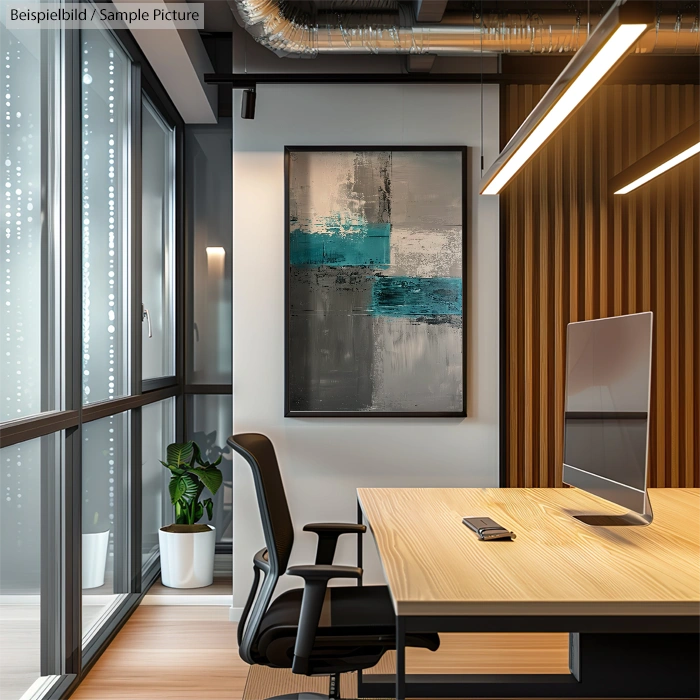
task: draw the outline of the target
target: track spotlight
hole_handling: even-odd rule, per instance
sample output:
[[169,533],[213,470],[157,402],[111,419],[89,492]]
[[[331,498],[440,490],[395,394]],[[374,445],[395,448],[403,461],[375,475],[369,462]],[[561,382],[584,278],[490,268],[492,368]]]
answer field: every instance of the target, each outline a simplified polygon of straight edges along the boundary
[[256,95],[256,88],[243,90],[241,108],[241,119],[255,119]]

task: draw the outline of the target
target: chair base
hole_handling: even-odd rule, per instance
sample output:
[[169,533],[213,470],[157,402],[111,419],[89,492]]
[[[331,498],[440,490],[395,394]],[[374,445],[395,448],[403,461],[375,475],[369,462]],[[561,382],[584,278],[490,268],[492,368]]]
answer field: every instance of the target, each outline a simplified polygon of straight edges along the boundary
[[323,694],[310,692],[306,692],[287,694],[267,699],[270,700],[340,700],[340,673],[334,673],[329,678],[329,690],[327,694]]

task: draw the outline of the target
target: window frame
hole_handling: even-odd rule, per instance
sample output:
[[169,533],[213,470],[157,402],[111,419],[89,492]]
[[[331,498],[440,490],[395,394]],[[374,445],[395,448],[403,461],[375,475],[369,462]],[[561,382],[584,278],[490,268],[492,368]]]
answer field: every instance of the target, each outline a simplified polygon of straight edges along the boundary
[[[177,124],[163,112],[156,103],[155,96],[149,85],[141,85],[141,111],[138,118],[142,120],[143,109],[148,108],[153,112],[156,120],[161,123],[172,131],[171,154],[171,164],[175,177],[170,184],[168,195],[170,202],[170,212],[172,237],[164,251],[167,257],[167,268],[164,275],[164,281],[168,286],[168,300],[172,303],[168,311],[171,336],[168,340],[172,354],[172,367],[175,374],[166,374],[161,376],[149,378],[141,378],[141,384],[142,392],[172,385],[177,382],[177,370],[178,350],[176,326],[177,320],[176,308],[177,272],[177,202],[176,193],[177,145]],[[143,266],[141,262],[138,272],[141,298],[139,300],[139,318],[143,320],[141,316]],[[142,213],[140,209],[138,226],[140,253],[143,245],[142,228]],[[143,331],[142,333],[141,351],[143,354]],[[137,153],[142,154],[142,149],[140,145]]]
[[[146,561],[143,560],[143,541],[142,532],[138,542],[139,552],[138,562],[134,561],[134,565],[138,564],[142,575],[147,575],[155,563],[159,563],[159,553],[151,553]],[[167,398],[160,401],[144,405],[137,409],[141,415],[139,422],[139,428],[143,428],[143,407],[150,405],[157,405],[170,401]],[[163,493],[167,493],[169,477],[170,472],[163,471],[162,475]],[[176,400],[173,409],[173,427],[177,436],[177,397],[169,397]],[[161,519],[164,519],[167,511],[173,512],[173,506],[165,503],[162,504]],[[141,472],[140,489],[138,489],[143,497],[143,475]],[[143,463],[143,448],[141,451],[141,460],[139,464]],[[141,525],[143,525],[143,518],[140,519]],[[143,512],[141,507],[139,513]]]
[[[47,471],[41,494],[48,508],[42,508],[41,527],[42,557],[41,580],[41,654],[42,696],[60,697],[73,691],[131,614],[160,572],[159,558],[155,556],[143,572],[141,557],[141,407],[174,397],[176,440],[184,438],[184,283],[184,152],[184,122],[129,30],[106,30],[125,52],[131,63],[129,131],[129,280],[129,396],[82,405],[82,347],[81,64],[80,31],[58,31],[54,54],[42,54],[42,133],[52,138],[42,138],[42,165],[53,164],[60,175],[42,200],[43,234],[57,258],[49,258],[57,276],[58,298],[50,301],[59,313],[47,331],[60,337],[60,353],[54,369],[41,376],[56,397],[56,409],[0,423],[0,448],[55,434],[61,457],[59,468]],[[131,447],[127,483],[128,558],[126,576],[128,591],[84,647],[81,626],[82,425],[90,422],[130,410]],[[141,123],[142,95],[146,96],[162,118],[174,129],[174,181],[173,186],[174,260],[172,305],[170,312],[174,321],[175,375],[141,382]],[[60,107],[54,112],[44,109],[49,100]],[[49,33],[42,32],[42,47],[47,46]]]

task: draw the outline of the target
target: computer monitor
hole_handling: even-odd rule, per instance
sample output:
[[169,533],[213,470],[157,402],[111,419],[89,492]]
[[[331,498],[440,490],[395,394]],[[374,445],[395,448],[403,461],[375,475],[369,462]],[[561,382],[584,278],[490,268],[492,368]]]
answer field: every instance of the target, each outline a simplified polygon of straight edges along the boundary
[[591,493],[628,509],[629,513],[623,516],[604,516],[578,515],[578,519],[591,525],[620,525],[649,524],[653,517],[647,493],[648,449],[653,316],[650,312],[568,324],[567,331],[566,382],[564,432],[563,482]]

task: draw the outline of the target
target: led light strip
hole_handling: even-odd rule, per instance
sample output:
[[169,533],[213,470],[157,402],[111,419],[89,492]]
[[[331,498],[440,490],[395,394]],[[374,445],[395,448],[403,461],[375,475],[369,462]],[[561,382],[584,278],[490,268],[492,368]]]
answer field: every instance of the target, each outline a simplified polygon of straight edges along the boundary
[[679,164],[695,155],[700,153],[700,142],[699,142],[643,175],[624,187],[613,193],[619,195],[626,194],[635,189],[648,182]]
[[555,103],[550,110],[484,189],[481,194],[490,195],[497,195],[596,86],[647,28],[647,24],[623,24],[618,28]]

